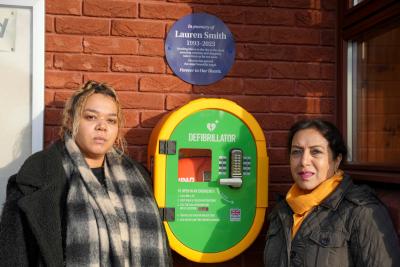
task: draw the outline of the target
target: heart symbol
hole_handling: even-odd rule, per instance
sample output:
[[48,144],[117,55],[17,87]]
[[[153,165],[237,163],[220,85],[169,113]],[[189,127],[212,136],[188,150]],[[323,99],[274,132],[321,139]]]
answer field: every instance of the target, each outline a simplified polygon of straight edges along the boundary
[[208,123],[207,126],[208,130],[211,131],[215,130],[216,126],[216,124],[214,123]]

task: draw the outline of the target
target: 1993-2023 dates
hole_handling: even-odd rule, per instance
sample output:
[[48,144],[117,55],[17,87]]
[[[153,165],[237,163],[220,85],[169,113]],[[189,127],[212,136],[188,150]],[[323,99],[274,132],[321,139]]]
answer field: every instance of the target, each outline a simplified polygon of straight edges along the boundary
[[186,40],[186,45],[189,46],[196,46],[215,47],[216,43],[215,41],[201,40],[203,41],[197,40]]

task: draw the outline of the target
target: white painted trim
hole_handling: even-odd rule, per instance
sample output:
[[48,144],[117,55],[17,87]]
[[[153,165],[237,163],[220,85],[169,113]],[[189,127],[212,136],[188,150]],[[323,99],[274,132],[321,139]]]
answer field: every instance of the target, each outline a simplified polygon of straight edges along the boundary
[[44,82],[45,72],[44,74],[45,54],[45,7],[44,0],[36,0],[32,9],[32,52],[33,50],[32,59],[32,153],[40,150],[43,148],[44,134],[44,93],[45,87]]
[[45,0],[0,0],[0,5],[5,5],[9,6],[30,8],[32,11],[32,20],[31,24],[32,36],[31,59],[31,95],[32,93],[31,104],[32,142],[32,153],[36,152],[43,149],[44,127],[44,73],[45,51]]
[[352,113],[353,115],[353,104],[352,106],[353,96],[352,94],[353,88],[353,42],[349,41],[347,47],[347,144],[349,151],[347,158],[347,161],[351,162],[353,159],[353,120]]

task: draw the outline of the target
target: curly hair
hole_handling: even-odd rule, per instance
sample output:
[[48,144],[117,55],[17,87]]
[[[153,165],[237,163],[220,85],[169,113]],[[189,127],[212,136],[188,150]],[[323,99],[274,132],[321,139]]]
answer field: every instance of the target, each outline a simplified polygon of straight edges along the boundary
[[114,89],[110,86],[104,83],[99,83],[93,80],[89,80],[69,98],[65,105],[63,112],[62,124],[59,135],[62,140],[64,140],[64,135],[69,134],[74,140],[77,133],[79,127],[79,123],[82,116],[84,107],[87,101],[88,97],[94,94],[101,94],[112,98],[115,103],[117,107],[118,135],[114,147],[122,153],[126,152],[126,142],[124,138],[121,133],[120,129],[124,127],[124,120],[121,105],[117,95]]

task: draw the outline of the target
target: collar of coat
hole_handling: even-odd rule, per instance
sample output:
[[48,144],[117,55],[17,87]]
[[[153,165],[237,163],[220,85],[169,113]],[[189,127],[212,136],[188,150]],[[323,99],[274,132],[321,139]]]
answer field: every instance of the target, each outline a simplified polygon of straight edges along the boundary
[[345,175],[343,179],[339,185],[333,193],[323,201],[320,205],[327,208],[334,210],[336,210],[341,202],[345,196],[346,191],[354,184],[348,175]]
[[[357,205],[364,205],[370,203],[378,203],[379,201],[373,189],[366,185],[355,185],[349,175],[345,174],[342,181],[333,193],[324,200],[319,206],[333,210],[337,210],[342,201],[345,199]],[[271,214],[271,218],[272,217],[279,215],[282,220],[291,220],[287,218],[291,218],[293,213],[286,201],[283,199],[277,203],[277,208],[273,210],[276,210],[278,214]]]
[[63,266],[63,257],[62,234],[61,224],[63,211],[65,194],[67,189],[67,178],[62,165],[62,155],[60,151],[63,149],[63,144],[59,141],[46,150],[36,153],[27,159],[16,176],[16,182],[18,187],[24,195],[18,202],[19,207],[25,215],[32,232],[36,239],[43,259],[47,266]]

